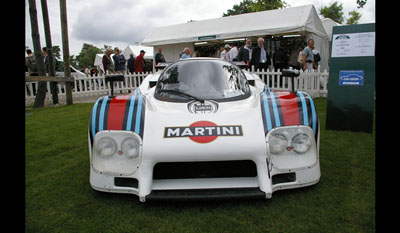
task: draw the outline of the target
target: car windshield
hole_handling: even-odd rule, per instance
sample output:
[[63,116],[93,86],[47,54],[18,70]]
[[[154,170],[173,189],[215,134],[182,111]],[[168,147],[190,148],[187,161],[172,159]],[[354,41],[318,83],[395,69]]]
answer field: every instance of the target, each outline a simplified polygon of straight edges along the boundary
[[161,74],[156,86],[155,95],[158,100],[177,102],[186,102],[189,100],[205,100],[230,101],[244,99],[250,96],[250,88],[243,72],[236,66],[228,62],[220,60],[195,60],[181,60],[167,67]]

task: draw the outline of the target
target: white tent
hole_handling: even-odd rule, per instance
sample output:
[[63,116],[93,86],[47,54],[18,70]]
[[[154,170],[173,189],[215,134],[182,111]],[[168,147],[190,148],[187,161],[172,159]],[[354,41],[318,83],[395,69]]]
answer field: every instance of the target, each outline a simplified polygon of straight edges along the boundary
[[[100,69],[102,73],[104,73],[104,69],[103,66],[102,61],[104,54],[96,54],[95,60],[94,62],[94,66],[96,66],[98,70]],[[111,59],[114,55],[115,54],[111,54]]]
[[132,53],[135,58],[139,55],[141,50],[143,50],[146,52],[144,58],[145,59],[153,59],[153,47],[142,46],[134,45],[136,46],[128,45],[122,52],[126,59],[127,61],[130,57],[130,53],[131,55]]
[[[327,67],[329,47],[328,37],[313,4],[304,6],[292,7],[288,8],[244,14],[232,16],[186,23],[156,28],[149,33],[141,43],[146,46],[163,46],[167,45],[177,47],[178,44],[182,44],[178,50],[184,47],[193,47],[195,42],[211,41],[258,36],[274,35],[275,36],[281,35],[300,34],[304,36],[308,39],[314,39],[316,49],[319,51],[322,59],[320,63],[323,69]],[[168,61],[168,54],[163,49],[163,52]],[[178,60],[177,56],[174,55],[173,60]]]
[[331,41],[332,37],[332,29],[334,26],[338,26],[342,25],[329,18],[323,18],[325,19],[321,19],[321,21],[326,32],[329,38],[329,41]]

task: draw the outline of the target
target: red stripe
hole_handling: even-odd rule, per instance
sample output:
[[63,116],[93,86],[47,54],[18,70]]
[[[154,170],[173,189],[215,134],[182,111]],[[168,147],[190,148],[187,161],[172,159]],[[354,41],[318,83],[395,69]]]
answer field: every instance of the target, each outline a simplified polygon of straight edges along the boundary
[[108,113],[107,130],[122,130],[124,116],[126,105],[127,100],[129,96],[130,95],[123,95],[112,98],[110,104]]
[[291,92],[275,92],[278,94],[281,107],[285,124],[286,125],[299,125],[299,112],[298,105],[295,94]]

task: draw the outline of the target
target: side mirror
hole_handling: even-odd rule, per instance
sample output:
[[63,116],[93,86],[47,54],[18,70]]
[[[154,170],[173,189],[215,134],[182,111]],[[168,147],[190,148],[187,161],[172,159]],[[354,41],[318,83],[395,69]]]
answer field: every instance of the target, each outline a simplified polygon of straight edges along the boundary
[[110,97],[114,97],[114,82],[117,81],[124,81],[124,75],[118,74],[110,74],[112,75],[107,75],[105,76],[105,80],[106,82],[110,82],[111,90],[111,92]]
[[298,77],[300,74],[299,70],[295,70],[283,69],[282,72],[282,76],[289,77]]
[[298,77],[300,75],[300,71],[299,70],[295,70],[283,69],[282,72],[282,76],[285,77],[291,77],[292,81],[291,79],[291,88],[292,90],[290,91],[294,92],[295,91],[294,88],[294,77]]

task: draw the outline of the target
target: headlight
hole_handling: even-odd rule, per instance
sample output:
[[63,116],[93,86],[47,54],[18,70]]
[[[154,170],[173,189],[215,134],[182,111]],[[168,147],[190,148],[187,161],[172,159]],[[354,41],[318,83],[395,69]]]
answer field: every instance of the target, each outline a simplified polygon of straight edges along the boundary
[[130,138],[126,138],[122,143],[122,151],[123,155],[125,155],[130,158],[135,158],[139,156],[139,149],[140,145],[138,141],[134,138],[132,137],[128,137]]
[[294,151],[300,154],[304,154],[305,153],[310,149],[312,142],[310,136],[304,133],[300,133],[296,135],[295,135],[292,140],[292,146]]
[[117,149],[117,145],[115,141],[112,138],[108,137],[102,137],[98,142],[96,148],[98,154],[106,158],[108,158],[115,154],[115,153]]
[[266,143],[268,155],[271,157],[273,166],[277,169],[285,170],[301,169],[315,165],[317,163],[318,155],[315,138],[312,129],[307,126],[285,126],[276,128],[275,128],[268,132],[266,139]]
[[117,176],[130,175],[136,172],[140,165],[141,159],[141,155],[142,139],[136,133],[129,131],[106,130],[96,133],[94,140],[94,152],[92,155],[91,164],[94,171],[101,174]]
[[272,134],[269,140],[269,142],[270,152],[274,154],[279,154],[286,150],[288,146],[288,141],[286,137],[282,134],[277,133],[273,134]]

